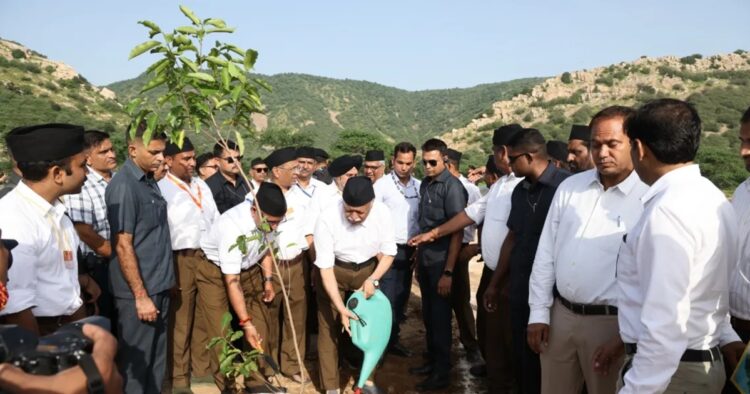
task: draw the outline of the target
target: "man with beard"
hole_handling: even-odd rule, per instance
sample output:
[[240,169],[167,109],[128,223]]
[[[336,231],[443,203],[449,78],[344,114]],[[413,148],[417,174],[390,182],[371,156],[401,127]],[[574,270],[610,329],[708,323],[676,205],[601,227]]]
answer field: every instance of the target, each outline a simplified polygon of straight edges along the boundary
[[572,125],[568,142],[568,154],[567,156],[568,168],[571,172],[576,173],[585,171],[594,168],[594,164],[590,154],[590,130],[588,126],[584,125]]

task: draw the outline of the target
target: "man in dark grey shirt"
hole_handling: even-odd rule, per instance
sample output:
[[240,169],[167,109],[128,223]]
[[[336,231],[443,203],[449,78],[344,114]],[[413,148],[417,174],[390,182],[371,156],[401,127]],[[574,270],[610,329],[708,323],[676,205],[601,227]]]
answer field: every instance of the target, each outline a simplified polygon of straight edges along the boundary
[[105,197],[111,231],[111,242],[114,251],[110,265],[110,275],[115,304],[119,314],[118,329],[120,335],[117,359],[119,368],[124,379],[124,389],[126,393],[160,393],[166,368],[169,291],[175,284],[175,278],[167,216],[166,204],[153,177],[154,172],[164,160],[165,135],[154,136],[146,146],[142,138],[145,126],[141,124],[132,140],[128,132],[128,159],[106,188]]
[[[418,277],[422,299],[422,310],[427,342],[428,361],[423,367],[413,368],[409,371],[418,375],[428,375],[427,379],[417,385],[417,390],[422,391],[436,390],[446,387],[450,384],[450,362],[452,338],[451,326],[452,312],[450,295],[453,267],[456,261],[461,244],[463,232],[459,231],[448,237],[441,238],[432,243],[420,245],[418,249]],[[467,193],[460,181],[449,172],[445,164],[447,147],[445,143],[438,139],[431,139],[422,144],[422,156],[426,177],[420,185],[419,226],[422,233],[428,232],[447,221],[465,208],[467,201]]]

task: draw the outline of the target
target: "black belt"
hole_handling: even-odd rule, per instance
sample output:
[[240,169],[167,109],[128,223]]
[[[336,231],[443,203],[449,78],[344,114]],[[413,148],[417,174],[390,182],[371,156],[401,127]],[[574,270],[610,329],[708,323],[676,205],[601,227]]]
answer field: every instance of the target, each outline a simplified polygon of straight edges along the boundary
[[617,315],[618,311],[617,307],[612,306],[608,305],[602,305],[580,304],[571,302],[559,295],[557,297],[563,306],[564,306],[574,313],[581,315]]
[[377,259],[374,257],[362,263],[356,263],[346,262],[336,259],[335,261],[335,265],[344,268],[355,271],[361,270],[377,262]]
[[[679,361],[686,362],[713,362],[721,360],[721,352],[718,346],[713,347],[712,349],[702,350],[686,349]],[[626,355],[634,355],[637,351],[637,344],[633,343],[624,343]]]

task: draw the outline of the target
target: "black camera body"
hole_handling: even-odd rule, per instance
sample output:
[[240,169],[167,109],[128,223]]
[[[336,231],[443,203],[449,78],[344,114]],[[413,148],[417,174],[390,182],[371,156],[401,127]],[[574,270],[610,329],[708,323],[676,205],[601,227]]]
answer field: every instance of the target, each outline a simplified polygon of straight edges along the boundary
[[0,363],[9,363],[31,374],[40,375],[52,375],[64,370],[78,365],[79,358],[84,354],[90,354],[93,347],[92,341],[83,335],[81,328],[84,324],[93,324],[110,331],[110,323],[108,319],[100,316],[91,316],[66,325],[52,334],[40,338],[29,331],[15,325],[0,325]]

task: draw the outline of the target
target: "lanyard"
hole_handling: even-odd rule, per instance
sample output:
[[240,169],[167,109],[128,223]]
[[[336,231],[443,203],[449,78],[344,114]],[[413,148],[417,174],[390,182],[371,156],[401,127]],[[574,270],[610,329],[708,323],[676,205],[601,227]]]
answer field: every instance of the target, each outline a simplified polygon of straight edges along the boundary
[[71,243],[67,233],[64,231],[52,217],[52,211],[46,208],[29,196],[25,195],[25,192],[21,189],[17,189],[22,198],[40,210],[43,217],[47,220],[54,235],[59,248],[62,252],[63,261],[67,268],[72,268],[73,256],[73,252]]
[[167,176],[170,181],[188,194],[194,203],[198,208],[202,210],[202,192],[200,186],[197,187],[198,193],[198,198],[195,197],[189,188],[185,186],[185,183],[181,180],[175,177],[170,173],[168,173]]
[[[410,178],[410,179],[407,186],[403,186],[393,172],[391,172],[391,177],[397,189],[402,195],[406,199],[415,198],[419,198],[419,190],[417,189],[413,179]],[[415,191],[415,195],[411,196],[407,196],[404,191],[404,189],[408,189],[408,185],[414,186],[413,187]]]

